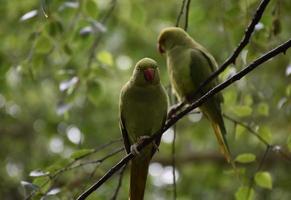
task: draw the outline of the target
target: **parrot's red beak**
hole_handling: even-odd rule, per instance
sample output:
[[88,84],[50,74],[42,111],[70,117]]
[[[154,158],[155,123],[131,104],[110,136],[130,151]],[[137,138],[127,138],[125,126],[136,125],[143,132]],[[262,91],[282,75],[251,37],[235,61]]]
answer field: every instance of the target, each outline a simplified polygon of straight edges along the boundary
[[158,43],[158,50],[161,54],[165,53],[165,51],[160,43]]
[[153,81],[155,76],[155,69],[151,68],[148,68],[143,71],[144,72],[144,76],[147,81]]

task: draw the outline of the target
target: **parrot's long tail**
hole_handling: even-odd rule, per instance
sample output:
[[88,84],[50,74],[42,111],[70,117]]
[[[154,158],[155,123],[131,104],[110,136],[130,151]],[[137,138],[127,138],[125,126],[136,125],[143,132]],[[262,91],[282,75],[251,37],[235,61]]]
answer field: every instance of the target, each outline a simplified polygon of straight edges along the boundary
[[212,122],[212,125],[216,136],[220,147],[220,149],[222,153],[225,157],[228,162],[231,162],[232,158],[231,159],[231,154],[228,146],[227,141],[225,137],[226,132],[225,128],[223,124],[221,125],[215,122]]
[[130,182],[130,200],[143,200],[144,196],[148,171],[151,155],[149,154],[140,154],[142,155],[137,155],[132,161],[131,165]]
[[229,148],[227,141],[225,137],[226,133],[226,130],[223,122],[223,120],[221,124],[215,123],[217,122],[212,122],[212,125],[216,136],[220,147],[221,151],[225,157],[226,159],[232,166],[235,171],[239,178],[239,176],[235,163],[233,159],[230,151]]

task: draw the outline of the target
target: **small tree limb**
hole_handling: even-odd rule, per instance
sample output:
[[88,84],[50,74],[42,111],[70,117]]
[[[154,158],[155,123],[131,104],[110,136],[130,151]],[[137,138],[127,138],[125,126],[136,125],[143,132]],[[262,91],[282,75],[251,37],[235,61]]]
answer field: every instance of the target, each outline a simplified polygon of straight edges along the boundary
[[175,26],[178,27],[179,27],[180,20],[183,14],[186,1],[187,0],[183,0],[180,10],[180,11],[177,18]]
[[188,28],[189,14],[189,10],[191,2],[191,0],[188,0],[186,5],[186,9],[185,22],[184,29],[186,32]]

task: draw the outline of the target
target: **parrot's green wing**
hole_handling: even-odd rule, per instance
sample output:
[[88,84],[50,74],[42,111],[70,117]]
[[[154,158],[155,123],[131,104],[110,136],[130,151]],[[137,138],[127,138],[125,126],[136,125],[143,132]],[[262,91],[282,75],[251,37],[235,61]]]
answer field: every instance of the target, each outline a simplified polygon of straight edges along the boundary
[[125,126],[124,119],[122,115],[122,111],[121,113],[120,120],[120,127],[122,134],[123,139],[125,148],[127,153],[130,153],[131,149],[130,151],[130,145],[131,147],[127,131]]
[[[156,139],[155,140],[156,148],[155,146],[152,150],[152,157],[154,155],[157,149],[156,147],[159,147],[161,140],[162,135]],[[164,126],[167,118],[167,112],[164,117],[162,125],[163,124]]]
[[[131,150],[130,149],[131,146],[128,135],[125,125],[124,120],[121,115],[120,127],[122,134],[123,139],[125,148],[127,153],[130,153]],[[160,145],[161,137],[157,137],[159,138],[155,139],[155,143],[157,147]],[[154,147],[152,150],[152,156],[153,156],[157,149]],[[165,123],[167,115],[166,114],[163,124]]]
[[[202,111],[210,121],[214,129],[215,134],[222,152],[228,161],[231,162],[231,157],[227,141],[225,137],[226,131],[222,115],[220,103],[222,102],[222,95],[219,93],[214,96],[208,100],[200,107]],[[210,76],[210,75],[216,68],[216,64],[215,60],[206,53],[196,48],[190,50],[191,58],[190,65],[191,79],[194,85],[197,87]],[[218,83],[217,79],[215,79],[206,86],[206,87],[200,91],[200,96],[206,92],[212,88]]]
[[[190,67],[191,77],[194,85],[198,87],[201,83],[207,79],[217,68],[217,65],[213,57],[209,56],[208,53],[206,53],[196,48],[195,49],[191,49],[190,56],[191,56]],[[218,83],[217,79],[215,79],[211,82],[203,89],[199,92],[200,94],[201,95],[218,84]],[[222,95],[219,93],[215,95],[217,102],[217,103],[221,103],[223,100]]]

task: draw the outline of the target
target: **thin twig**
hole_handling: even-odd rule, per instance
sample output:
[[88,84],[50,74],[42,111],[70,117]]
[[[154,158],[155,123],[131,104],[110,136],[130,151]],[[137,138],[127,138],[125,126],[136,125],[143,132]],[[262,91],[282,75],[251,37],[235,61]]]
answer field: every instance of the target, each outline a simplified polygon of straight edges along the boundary
[[179,27],[180,20],[182,15],[183,15],[185,4],[186,0],[183,0],[180,10],[180,11],[177,18],[176,23],[176,25],[174,26]]
[[[171,163],[172,167],[173,181],[173,199],[176,200],[177,196],[176,181],[176,172],[175,174],[176,168],[176,151],[175,147],[176,139],[176,124],[172,126],[173,133],[172,150],[172,158]],[[172,105],[176,104],[177,100],[175,96],[172,91],[172,87],[170,85],[168,92],[168,94],[170,98],[170,104]]]
[[109,158],[123,151],[125,149],[122,147],[112,152],[100,159],[87,161],[86,162],[82,162],[76,165],[68,167],[69,168],[65,168],[61,171],[53,175],[53,178],[63,172],[71,170],[82,167],[83,166],[91,164],[97,164],[98,167],[102,162],[103,162]]
[[260,161],[259,165],[254,174],[250,177],[250,181],[248,189],[247,198],[245,199],[249,199],[249,197],[251,193],[251,188],[253,187],[254,183],[254,177],[256,173],[262,169],[263,165],[264,164],[268,154],[271,147],[272,146],[267,145],[266,149],[261,160]]
[[120,170],[118,184],[112,197],[111,200],[116,200],[117,197],[121,187],[122,183],[123,175],[127,165],[123,166],[124,167]]
[[174,135],[172,143],[172,165],[173,181],[173,199],[176,200],[177,196],[177,192],[176,179],[176,152],[175,148],[176,138],[176,125],[173,125],[173,133]]
[[[206,101],[213,96],[233,83],[239,80],[247,74],[256,68],[277,55],[281,53],[286,53],[287,49],[291,47],[291,38],[288,41],[278,46],[272,50],[266,53],[254,61],[249,65],[239,72],[227,80],[223,82],[216,86],[201,97],[182,111],[173,117],[168,120],[163,128],[159,131],[154,134],[149,138],[144,140],[139,144],[137,144],[137,150],[140,151],[146,146],[153,142],[156,138],[160,137],[163,133],[177,122],[190,112],[201,105]],[[86,199],[89,195],[97,189],[105,182],[124,165],[134,158],[135,154],[131,152],[122,159],[114,166],[100,179],[87,190],[78,197],[77,200],[82,200]]]
[[278,145],[274,145],[270,144],[254,130],[248,125],[229,116],[225,114],[223,114],[224,117],[229,120],[233,122],[235,125],[238,124],[247,129],[249,133],[253,134],[254,135],[263,143],[268,147],[274,152],[279,153],[281,157],[285,159],[286,161],[291,162],[291,158],[287,153],[282,150],[282,147]]
[[[56,172],[54,175],[50,176],[50,180],[48,181],[56,181],[56,180],[59,176],[65,172],[66,172],[89,165],[96,165],[95,169],[96,168],[99,167],[104,161],[110,158],[123,151],[124,151],[124,147],[120,147],[122,148],[117,149],[100,159],[87,161],[85,162],[81,162],[76,165],[65,168],[63,168],[63,170]],[[50,189],[47,190],[47,192],[54,187],[51,185]]]
[[188,0],[187,3],[186,8],[185,23],[184,30],[187,31],[188,27],[188,23],[189,19],[188,21],[189,15],[189,7],[190,9],[191,0]]
[[223,114],[224,117],[229,120],[235,123],[236,124],[238,124],[247,129],[250,133],[254,135],[263,143],[267,146],[270,146],[270,144],[262,137],[255,131],[249,126],[245,124],[244,123],[237,120],[225,114]]
[[267,146],[263,156],[256,171],[260,171],[261,170],[266,159],[268,154],[271,147],[272,146]]
[[113,144],[121,141],[121,138],[115,140],[113,140],[107,143],[97,147],[93,151],[86,154],[77,158],[69,163],[64,167],[58,170],[53,174],[48,174],[49,179],[46,181],[35,190],[30,193],[25,199],[25,200],[29,200],[30,199],[41,189],[45,186],[51,181],[55,179],[61,174],[67,171],[83,166],[87,164],[99,163],[100,165],[100,161],[102,162],[108,158],[118,153],[123,150],[123,148],[119,149],[116,151],[107,155],[104,157],[96,161],[91,161],[91,163],[81,163],[75,166],[71,166],[74,164],[78,161],[103,149]]
[[275,146],[275,148],[274,146],[272,150],[280,153],[281,157],[285,159],[286,161],[291,162],[291,156],[289,155],[281,149],[281,148],[280,146],[278,150],[277,146]]

